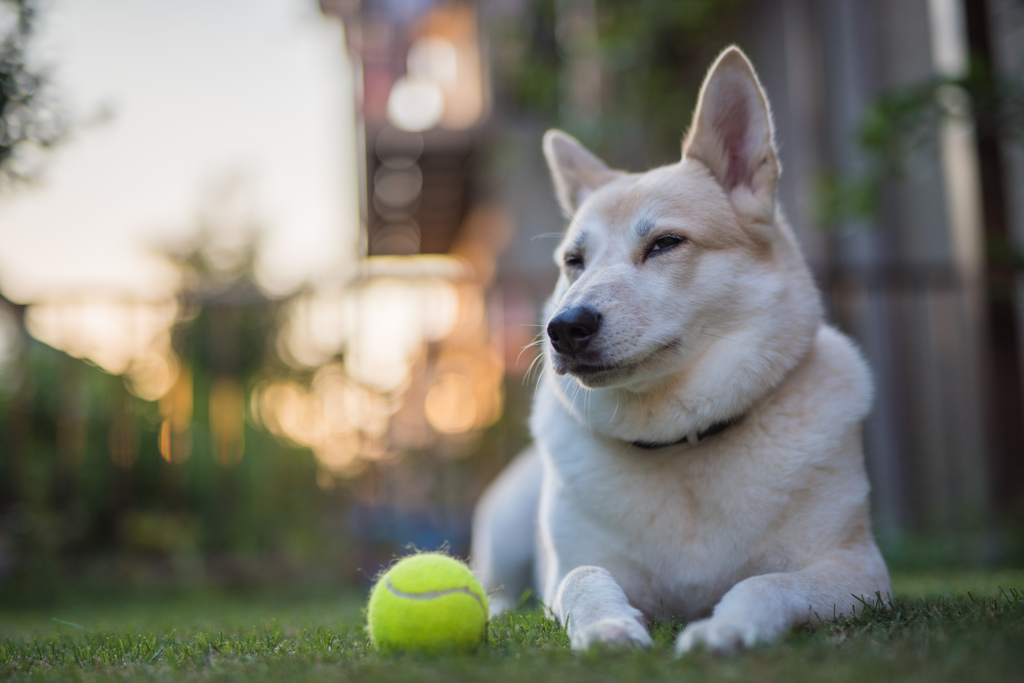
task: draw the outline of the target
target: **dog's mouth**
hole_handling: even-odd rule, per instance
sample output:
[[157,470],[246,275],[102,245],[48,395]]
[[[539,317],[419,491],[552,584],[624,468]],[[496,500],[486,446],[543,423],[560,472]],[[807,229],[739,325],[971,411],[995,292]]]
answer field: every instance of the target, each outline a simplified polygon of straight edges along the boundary
[[576,357],[556,352],[551,353],[554,372],[560,375],[568,374],[575,377],[588,386],[603,386],[630,377],[676,350],[680,344],[679,340],[674,340],[651,351],[623,360],[605,360],[598,357]]

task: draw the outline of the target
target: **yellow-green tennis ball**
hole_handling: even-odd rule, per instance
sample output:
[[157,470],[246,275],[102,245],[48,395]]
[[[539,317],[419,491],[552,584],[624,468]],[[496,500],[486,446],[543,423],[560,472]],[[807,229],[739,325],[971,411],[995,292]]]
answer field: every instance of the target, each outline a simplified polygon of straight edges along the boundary
[[461,562],[440,553],[423,553],[404,558],[379,578],[371,592],[368,607],[368,627],[374,645],[381,651],[404,651],[431,654],[472,651],[485,640],[488,617],[488,601],[485,593],[469,568]]

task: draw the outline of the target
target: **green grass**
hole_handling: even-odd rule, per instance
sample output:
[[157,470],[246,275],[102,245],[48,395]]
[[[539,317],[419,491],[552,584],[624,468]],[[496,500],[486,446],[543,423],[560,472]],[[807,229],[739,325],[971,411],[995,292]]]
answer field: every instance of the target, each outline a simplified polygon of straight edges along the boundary
[[413,656],[382,656],[372,651],[363,628],[362,596],[192,593],[184,596],[117,597],[105,602],[85,596],[46,608],[0,609],[0,679],[34,681],[95,681],[99,680],[306,681],[525,681],[765,681],[1024,681],[1024,572],[976,573],[894,576],[894,610],[867,610],[858,618],[795,631],[780,643],[725,658],[702,651],[677,661],[671,645],[679,624],[657,624],[653,630],[656,646],[648,651],[599,650],[577,655],[569,651],[564,633],[537,612],[516,613],[491,622],[488,646],[473,655],[432,659]]

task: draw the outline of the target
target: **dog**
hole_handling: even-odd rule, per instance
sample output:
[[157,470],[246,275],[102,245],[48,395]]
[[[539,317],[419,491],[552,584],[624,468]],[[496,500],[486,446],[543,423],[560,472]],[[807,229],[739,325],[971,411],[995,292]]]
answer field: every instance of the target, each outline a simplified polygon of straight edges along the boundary
[[870,528],[868,483],[862,449],[861,422],[869,411],[873,389],[867,365],[851,340],[824,323],[819,293],[775,198],[780,171],[768,99],[748,58],[733,46],[720,54],[705,78],[679,163],[636,174],[613,170],[568,135],[552,129],[542,144],[559,201],[570,222],[555,256],[561,274],[545,309],[544,368],[537,388],[530,424],[535,446],[516,458],[483,495],[475,511],[471,559],[497,613],[510,609],[529,586],[566,630],[574,650],[604,643],[649,646],[652,641],[645,624],[653,617],[688,621],[675,642],[680,655],[698,647],[727,652],[778,639],[795,626],[851,614],[890,593],[889,575]]

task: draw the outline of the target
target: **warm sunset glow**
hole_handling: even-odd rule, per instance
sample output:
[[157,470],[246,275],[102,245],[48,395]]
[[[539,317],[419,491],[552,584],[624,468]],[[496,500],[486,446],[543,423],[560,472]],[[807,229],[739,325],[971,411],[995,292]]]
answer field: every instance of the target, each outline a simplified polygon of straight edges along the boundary
[[456,259],[432,256],[383,259],[371,259],[366,270],[380,272],[357,281],[344,290],[337,292],[314,292],[297,298],[289,307],[288,320],[278,344],[284,358],[300,366],[315,367],[340,354],[344,354],[346,374],[358,383],[386,393],[398,390],[408,382],[411,364],[422,351],[424,344],[439,340],[449,335],[460,318],[460,291],[452,280],[463,272],[464,266]]
[[170,331],[177,319],[179,309],[176,299],[158,302],[123,301],[95,299],[91,300],[36,303],[28,307],[25,318],[27,330],[39,340],[78,358],[88,359],[110,373],[125,375],[129,389],[144,400],[157,400],[167,393],[178,378],[178,360],[171,347]]
[[325,363],[342,350],[353,322],[351,297],[345,292],[333,293],[313,292],[298,297],[289,304],[287,322],[278,341],[282,357],[301,367],[315,367]]
[[471,260],[458,257],[429,255],[372,257],[362,262],[360,277],[341,290],[308,292],[290,302],[277,346],[283,358],[297,369],[318,368],[308,386],[285,378],[258,382],[249,403],[254,421],[284,440],[312,449],[321,466],[320,486],[327,486],[325,473],[341,477],[359,471],[367,461],[392,458],[405,451],[425,448],[440,438],[484,430],[499,418],[503,407],[503,356],[491,338],[483,288],[470,267]]
[[173,421],[169,419],[161,423],[158,439],[159,452],[164,460],[173,464],[182,464],[190,457],[192,448],[192,438],[191,431],[187,429],[179,432],[174,429]]
[[292,381],[261,382],[255,389],[252,400],[254,418],[274,434],[291,442],[311,449],[323,467],[340,474],[352,467],[359,458],[375,457],[381,452],[379,443],[375,446],[367,445],[386,436],[390,417],[396,408],[395,403],[384,396],[352,382],[345,374],[342,365],[330,364],[317,371],[308,389]]
[[30,333],[38,339],[75,357],[89,359],[112,374],[126,373],[133,361],[158,348],[169,348],[168,332],[177,315],[178,308],[176,300],[154,303],[93,299],[95,300],[38,303],[27,307],[26,324]]
[[128,386],[132,393],[145,400],[154,401],[165,395],[174,385],[177,380],[179,372],[179,363],[176,355],[170,349],[168,344],[168,348],[158,349],[151,349],[132,361],[127,374]]
[[405,283],[395,280],[382,279],[362,284],[354,295],[355,299],[353,312],[358,324],[354,326],[346,345],[345,364],[347,373],[356,381],[384,392],[397,390],[408,381],[411,363],[422,348],[423,334],[421,299],[414,283]]
[[164,419],[162,423],[158,439],[161,456],[167,461],[176,464],[184,463],[192,453],[192,436],[191,429],[193,405],[193,383],[191,370],[183,367],[171,389],[159,402],[160,412]]
[[209,404],[209,422],[212,454],[221,466],[235,465],[242,459],[244,451],[244,425],[245,399],[243,389],[234,377],[219,377],[210,389]]
[[425,404],[425,414],[431,425],[440,432],[451,434],[464,432],[472,428],[477,418],[478,405],[471,383],[466,377],[453,373],[447,373],[438,379],[427,394]]

